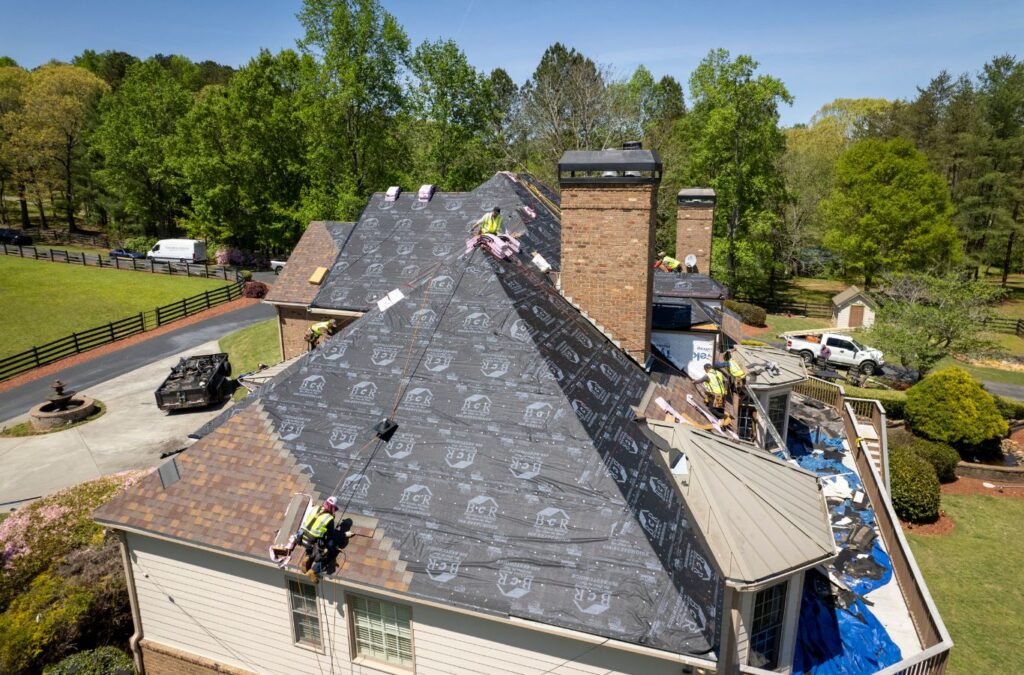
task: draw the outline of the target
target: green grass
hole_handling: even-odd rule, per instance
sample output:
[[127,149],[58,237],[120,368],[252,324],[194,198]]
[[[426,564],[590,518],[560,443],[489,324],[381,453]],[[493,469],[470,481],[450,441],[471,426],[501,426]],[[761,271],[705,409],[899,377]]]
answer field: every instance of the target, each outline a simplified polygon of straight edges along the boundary
[[956,366],[962,368],[972,375],[975,379],[1000,383],[1024,386],[1024,372],[1018,372],[1000,369],[977,366],[958,361],[950,357],[946,357],[938,362],[933,368],[932,371],[951,366]]
[[798,330],[804,330],[826,328],[830,326],[830,321],[826,319],[812,318],[800,316],[789,316],[770,314],[766,318],[766,324],[771,330],[766,336],[774,337],[783,332]]
[[0,437],[21,437],[41,435],[63,431],[88,423],[102,416],[106,410],[105,404],[98,400],[93,400],[96,407],[93,413],[83,419],[73,423],[57,428],[45,430],[36,430],[29,421],[22,422],[8,427],[0,428]]
[[220,349],[228,354],[232,367],[232,372],[235,376],[255,370],[260,361],[270,366],[280,362],[281,358],[278,328],[278,323],[276,319],[269,320],[252,325],[225,336],[219,341]]
[[14,354],[63,337],[73,332],[85,330],[221,286],[226,282],[214,280],[84,267],[0,256],[0,305],[3,309],[3,319],[0,323],[0,356]]
[[787,281],[786,285],[780,294],[795,302],[825,303],[829,304],[834,296],[849,287],[852,283],[842,280],[796,277]]
[[1020,647],[1020,637],[1024,632],[1024,585],[1019,583],[1019,570],[1014,563],[1024,558],[1024,538],[1020,537],[1019,527],[1024,518],[1024,500],[982,496],[943,495],[942,508],[957,522],[953,532],[945,536],[908,535],[911,547],[933,597],[955,643],[947,672],[952,675],[982,673],[1024,673],[1024,651]]

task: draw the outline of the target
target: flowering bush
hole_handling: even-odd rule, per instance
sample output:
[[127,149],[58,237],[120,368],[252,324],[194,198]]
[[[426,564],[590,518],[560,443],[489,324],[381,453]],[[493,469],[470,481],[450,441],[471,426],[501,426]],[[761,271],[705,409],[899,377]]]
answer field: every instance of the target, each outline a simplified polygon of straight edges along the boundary
[[218,265],[229,265],[239,267],[251,267],[259,269],[267,266],[267,259],[260,254],[231,247],[220,247],[215,252],[215,259]]
[[263,298],[267,295],[269,288],[265,283],[258,281],[245,281],[243,289],[243,297],[248,298]]

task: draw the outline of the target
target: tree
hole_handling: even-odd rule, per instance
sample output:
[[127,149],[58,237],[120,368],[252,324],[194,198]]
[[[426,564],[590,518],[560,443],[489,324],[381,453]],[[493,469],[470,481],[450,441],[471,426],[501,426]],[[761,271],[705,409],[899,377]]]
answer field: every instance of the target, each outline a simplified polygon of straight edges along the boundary
[[25,94],[30,80],[30,74],[20,67],[0,67],[0,222],[8,223],[6,204],[6,186],[13,181],[16,186],[20,208],[21,223],[23,227],[28,227],[29,223],[25,184],[16,147],[12,142],[18,114],[23,107]]
[[304,196],[303,210],[308,218],[352,218],[360,211],[369,192],[387,185],[394,174],[399,153],[395,140],[396,117],[404,104],[399,72],[407,61],[408,39],[396,19],[375,0],[306,0],[298,17],[306,33],[298,43],[303,53],[313,57],[305,69],[303,120],[309,131],[307,161],[311,169],[311,186]]
[[102,106],[102,121],[93,135],[92,144],[102,157],[101,181],[108,191],[118,199],[125,214],[143,227],[145,234],[153,236],[166,236],[171,233],[184,202],[184,194],[180,176],[169,160],[177,122],[186,115],[192,104],[192,95],[157,61],[151,59],[131,66],[120,88],[105,100]]
[[19,67],[16,61],[12,58],[8,56],[0,56],[0,68],[13,67]]
[[72,59],[72,64],[90,71],[105,81],[110,87],[112,91],[116,91],[126,76],[130,67],[139,62],[138,58],[126,52],[110,50],[99,53],[88,49]]
[[186,184],[190,204],[181,223],[190,235],[249,250],[280,251],[292,247],[302,232],[299,209],[303,193],[310,186],[305,156],[306,132],[300,114],[303,61],[309,60],[288,49],[275,56],[265,50],[234,74],[227,86],[210,85],[201,91],[192,109],[178,122],[174,163]]
[[836,185],[822,206],[828,225],[824,241],[826,246],[841,258],[848,271],[863,274],[865,287],[869,289],[878,273],[902,269],[947,269],[961,259],[961,249],[956,230],[951,224],[952,208],[945,182],[930,169],[926,158],[903,138],[886,141],[869,139],[855,142],[842,154],[836,167]]
[[21,148],[23,157],[28,157],[33,171],[53,170],[60,182],[69,231],[76,232],[75,213],[77,205],[75,190],[75,173],[83,146],[83,133],[96,111],[100,98],[109,88],[103,81],[85,69],[67,65],[46,65],[32,72],[22,109],[14,115],[12,126],[16,145]]
[[426,41],[416,48],[409,62],[411,79],[409,83],[408,106],[413,119],[411,125],[414,136],[409,143],[414,160],[413,175],[422,183],[436,183],[449,190],[471,190],[497,167],[482,143],[492,109],[487,81],[469,64],[464,54],[452,40],[433,42]]
[[542,178],[552,179],[558,161],[566,150],[599,149],[604,147],[608,131],[608,98],[606,90],[606,71],[584,55],[559,43],[555,43],[546,50],[531,78],[523,87],[523,113],[532,145],[536,147],[540,159],[529,166]]
[[824,106],[813,116],[811,122],[815,124],[826,119],[833,119],[838,123],[844,134],[850,141],[868,138],[890,138],[893,134],[893,117],[896,104],[889,100],[877,98],[861,98],[855,99],[839,98]]
[[887,277],[883,283],[881,291],[886,300],[877,313],[871,337],[888,354],[895,357],[904,367],[918,372],[918,378],[923,377],[940,360],[953,353],[971,353],[991,347],[988,342],[980,338],[978,328],[993,316],[992,305],[1003,296],[1000,290],[984,282],[965,279],[950,273],[939,276],[932,276],[919,273],[899,273]]
[[[781,81],[768,75],[757,75],[758,62],[743,54],[733,60],[727,50],[719,49],[710,52],[693,73],[690,80],[691,107],[678,129],[684,135],[683,144],[689,148],[689,163],[681,168],[685,181],[693,185],[709,185],[717,191],[716,229],[725,231],[728,244],[726,259],[728,285],[736,292],[737,270],[736,242],[738,237],[751,234],[768,242],[778,221],[771,213],[785,190],[777,164],[785,148],[785,138],[778,127],[780,103],[791,103],[792,98]],[[774,276],[774,265],[769,272]]]

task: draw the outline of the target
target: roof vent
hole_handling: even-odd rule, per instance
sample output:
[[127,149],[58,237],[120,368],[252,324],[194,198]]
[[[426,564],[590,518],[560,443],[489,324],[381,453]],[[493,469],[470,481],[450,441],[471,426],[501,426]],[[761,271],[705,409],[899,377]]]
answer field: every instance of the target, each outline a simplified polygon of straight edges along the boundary
[[385,418],[375,425],[373,429],[378,437],[383,441],[388,442],[398,428],[398,424],[390,418]]
[[643,150],[642,141],[627,141],[622,144],[622,150]]
[[401,192],[401,186],[390,186],[387,190],[384,197],[385,202],[395,202]]
[[436,185],[432,184],[424,184],[419,188],[418,195],[418,202],[429,202],[436,191]]
[[179,468],[175,457],[159,466],[157,470],[161,483],[162,488],[165,489],[179,481],[181,477]]

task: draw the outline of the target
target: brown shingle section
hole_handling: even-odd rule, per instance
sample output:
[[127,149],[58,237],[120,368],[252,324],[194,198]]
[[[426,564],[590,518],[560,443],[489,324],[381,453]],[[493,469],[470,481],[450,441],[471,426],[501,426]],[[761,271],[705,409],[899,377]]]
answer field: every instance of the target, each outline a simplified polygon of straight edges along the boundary
[[[127,491],[96,510],[93,517],[105,525],[141,530],[195,544],[262,558],[266,557],[293,495],[297,493],[311,494],[316,501],[321,498],[277,438],[261,406],[257,403],[236,414],[177,458],[181,479],[164,490],[155,471]],[[412,578],[391,540],[386,538],[382,529],[361,524],[352,529],[358,536],[352,537],[339,560],[337,576],[395,591],[407,590]],[[294,565],[302,555],[298,549],[292,559]]]
[[103,524],[142,530],[188,542],[261,557],[265,557],[293,494],[314,492],[312,485],[277,439],[260,405],[255,404],[240,412],[177,457],[182,479],[164,489],[155,471],[124,493],[96,510],[94,517]]
[[693,425],[702,427],[707,425],[707,419],[687,401],[687,395],[691,395],[701,405],[703,397],[702,387],[696,384],[688,377],[676,371],[672,368],[659,363],[652,371],[652,379],[656,384],[645,409],[641,413],[646,417],[657,420],[664,420],[671,416],[659,407],[655,402],[658,397],[662,398]]
[[328,230],[324,221],[312,221],[308,226],[267,296],[265,301],[307,305],[311,303],[321,286],[310,284],[309,279],[317,267],[331,268],[339,252],[333,239]]

